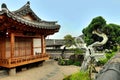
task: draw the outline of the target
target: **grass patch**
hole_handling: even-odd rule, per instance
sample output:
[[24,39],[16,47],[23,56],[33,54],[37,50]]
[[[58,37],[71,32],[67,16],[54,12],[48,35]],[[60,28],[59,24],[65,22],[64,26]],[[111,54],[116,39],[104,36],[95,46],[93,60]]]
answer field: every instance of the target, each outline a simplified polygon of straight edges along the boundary
[[63,80],[90,80],[88,71],[80,71],[76,73],[75,73],[64,78]]

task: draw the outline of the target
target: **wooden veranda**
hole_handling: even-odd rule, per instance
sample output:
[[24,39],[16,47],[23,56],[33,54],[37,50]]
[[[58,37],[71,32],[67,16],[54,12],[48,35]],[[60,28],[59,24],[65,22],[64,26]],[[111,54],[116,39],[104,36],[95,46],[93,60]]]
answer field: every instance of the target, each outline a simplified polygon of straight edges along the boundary
[[[29,36],[30,37],[26,36],[24,37],[19,35],[19,37],[14,35],[16,34],[14,33],[10,33],[10,37],[6,36],[8,37],[2,38],[1,36],[0,45],[1,43],[0,48],[1,46],[0,51],[1,51],[0,58],[0,66],[10,68],[18,66],[27,64],[36,62],[45,60],[49,59],[49,57],[46,53],[45,48],[44,36],[40,38],[41,37],[36,38],[32,38]],[[38,43],[40,42],[40,45],[36,44],[38,45],[36,45],[34,40],[40,41]],[[41,50],[38,50],[39,49]]]

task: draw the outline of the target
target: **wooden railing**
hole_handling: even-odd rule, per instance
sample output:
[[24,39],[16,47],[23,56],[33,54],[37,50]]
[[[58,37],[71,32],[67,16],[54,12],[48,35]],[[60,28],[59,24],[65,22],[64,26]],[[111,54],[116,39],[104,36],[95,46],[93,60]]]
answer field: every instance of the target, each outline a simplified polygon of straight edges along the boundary
[[36,55],[32,56],[34,55],[29,56],[19,57],[6,59],[0,59],[0,66],[10,68],[18,66],[27,64],[36,62],[45,60],[49,59],[49,55],[45,54],[40,54],[42,55]]

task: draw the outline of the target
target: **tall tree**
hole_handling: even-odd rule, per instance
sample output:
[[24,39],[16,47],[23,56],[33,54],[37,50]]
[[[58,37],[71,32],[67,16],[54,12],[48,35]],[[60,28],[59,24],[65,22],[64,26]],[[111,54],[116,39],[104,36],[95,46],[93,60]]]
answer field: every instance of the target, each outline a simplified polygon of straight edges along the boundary
[[74,44],[74,38],[69,34],[65,36],[64,37],[65,45],[63,49],[61,54],[61,58],[64,59],[65,58],[64,53],[66,49],[66,47],[69,47]]
[[97,30],[98,32],[102,32],[106,34],[108,36],[108,40],[106,44],[102,46],[104,49],[112,49],[118,45],[116,44],[120,44],[120,36],[119,38],[120,32],[120,25],[114,24],[106,24],[106,22],[104,18],[100,16],[94,18],[93,19],[89,25],[85,28],[84,28],[82,32],[83,32],[84,36],[84,39],[88,46],[89,45],[93,43],[94,42],[103,40],[101,39],[103,38],[96,36],[98,35],[92,34],[93,29],[94,30]]
[[[87,26],[89,27],[84,28],[82,32],[83,32],[84,36],[84,39],[87,44],[88,45],[92,44],[95,40],[93,39],[99,40],[101,38],[97,38],[95,34],[94,36],[92,33],[93,30],[100,30],[104,25],[105,27],[106,23],[105,19],[100,16],[99,16],[95,18],[93,18],[93,19],[89,25]],[[94,39],[94,37],[95,37],[95,38]]]

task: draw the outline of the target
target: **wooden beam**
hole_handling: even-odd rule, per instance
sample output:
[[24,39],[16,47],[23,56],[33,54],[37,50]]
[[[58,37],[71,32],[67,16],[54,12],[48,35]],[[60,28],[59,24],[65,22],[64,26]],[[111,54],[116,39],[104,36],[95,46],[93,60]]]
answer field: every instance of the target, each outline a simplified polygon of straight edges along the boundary
[[15,44],[14,46],[15,42],[15,38],[14,33],[11,33],[11,40],[10,38],[11,43],[10,41],[11,47],[11,58],[15,57],[14,56],[14,48]]
[[44,52],[46,55],[46,39],[45,41],[46,36],[44,34]]
[[42,54],[46,53],[45,48],[45,38],[43,34],[41,37],[41,50]]
[[34,55],[34,52],[33,49],[34,51],[33,46],[33,39],[32,37],[31,48],[31,55]]

